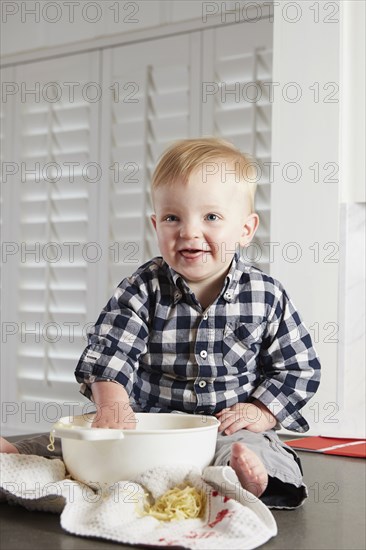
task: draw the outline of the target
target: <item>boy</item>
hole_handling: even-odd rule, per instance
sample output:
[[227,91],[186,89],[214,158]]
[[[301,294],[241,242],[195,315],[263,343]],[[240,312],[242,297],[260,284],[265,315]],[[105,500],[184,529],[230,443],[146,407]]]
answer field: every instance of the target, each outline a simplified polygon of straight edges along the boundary
[[299,411],[318,388],[320,365],[309,335],[293,305],[280,283],[244,262],[239,251],[251,242],[258,226],[258,216],[253,210],[255,190],[253,167],[248,158],[227,142],[213,138],[181,140],[169,148],[162,156],[153,175],[152,195],[155,214],[151,217],[162,256],[145,263],[130,277],[122,281],[90,331],[88,344],[79,361],[75,373],[83,394],[95,402],[98,411],[92,427],[135,428],[135,412],[181,412],[216,416],[221,422],[213,465],[230,465],[235,471],[241,484],[271,507],[291,508],[299,506],[307,495],[299,459],[293,450],[281,443],[274,430],[282,426],[302,433],[309,428]]

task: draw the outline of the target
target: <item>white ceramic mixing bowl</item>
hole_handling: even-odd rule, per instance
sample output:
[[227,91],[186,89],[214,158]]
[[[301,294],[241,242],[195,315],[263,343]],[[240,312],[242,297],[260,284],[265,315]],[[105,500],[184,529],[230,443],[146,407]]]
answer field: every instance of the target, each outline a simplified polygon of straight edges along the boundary
[[219,422],[215,417],[187,414],[163,413],[136,413],[137,422],[136,429],[126,430],[91,428],[93,414],[62,418],[52,427],[54,435],[61,438],[63,457],[66,467],[73,478],[89,485],[100,483],[112,483],[123,480],[132,480],[145,471],[154,467],[181,464],[192,464],[202,469],[211,464],[214,456]]

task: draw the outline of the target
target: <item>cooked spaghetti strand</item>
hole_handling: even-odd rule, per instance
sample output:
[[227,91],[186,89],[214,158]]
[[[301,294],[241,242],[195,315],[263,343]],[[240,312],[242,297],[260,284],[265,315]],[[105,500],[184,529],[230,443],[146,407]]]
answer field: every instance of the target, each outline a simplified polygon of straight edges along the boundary
[[181,489],[179,486],[172,489],[163,494],[153,505],[145,504],[144,515],[150,515],[161,521],[168,521],[190,519],[194,519],[202,516],[205,508],[205,496],[203,491],[199,491],[191,486],[187,485]]

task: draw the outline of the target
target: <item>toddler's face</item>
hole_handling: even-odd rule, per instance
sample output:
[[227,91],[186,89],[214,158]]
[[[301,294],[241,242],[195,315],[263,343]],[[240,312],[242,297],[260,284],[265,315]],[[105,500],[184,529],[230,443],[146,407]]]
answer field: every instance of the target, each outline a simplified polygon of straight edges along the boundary
[[224,182],[220,172],[203,177],[202,170],[198,169],[192,173],[186,184],[178,183],[161,187],[154,190],[154,199],[155,213],[152,217],[152,222],[157,234],[159,248],[164,260],[192,286],[206,286],[211,283],[216,284],[219,279],[223,281],[227,273],[235,251],[239,244],[243,246],[247,245],[252,239],[258,224],[258,215],[250,213],[249,199],[244,184],[236,181],[235,174],[225,174]]

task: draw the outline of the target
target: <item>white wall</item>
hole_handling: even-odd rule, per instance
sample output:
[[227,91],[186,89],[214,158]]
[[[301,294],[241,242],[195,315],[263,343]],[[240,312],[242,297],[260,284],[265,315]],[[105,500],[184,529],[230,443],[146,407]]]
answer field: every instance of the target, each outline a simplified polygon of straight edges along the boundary
[[[283,3],[275,8],[274,49],[275,53],[273,79],[278,85],[274,90],[272,160],[280,165],[274,168],[275,177],[272,186],[272,214],[271,237],[274,248],[272,274],[282,282],[296,303],[314,340],[322,365],[322,379],[319,391],[304,410],[313,433],[338,432],[340,419],[338,408],[340,404],[337,392],[337,370],[339,329],[343,322],[338,313],[339,233],[338,175],[336,171],[339,161],[339,92],[339,12],[325,9],[326,3],[302,2],[299,10],[283,11]],[[314,176],[319,165],[319,179]],[[318,4],[319,14],[313,10]]]

